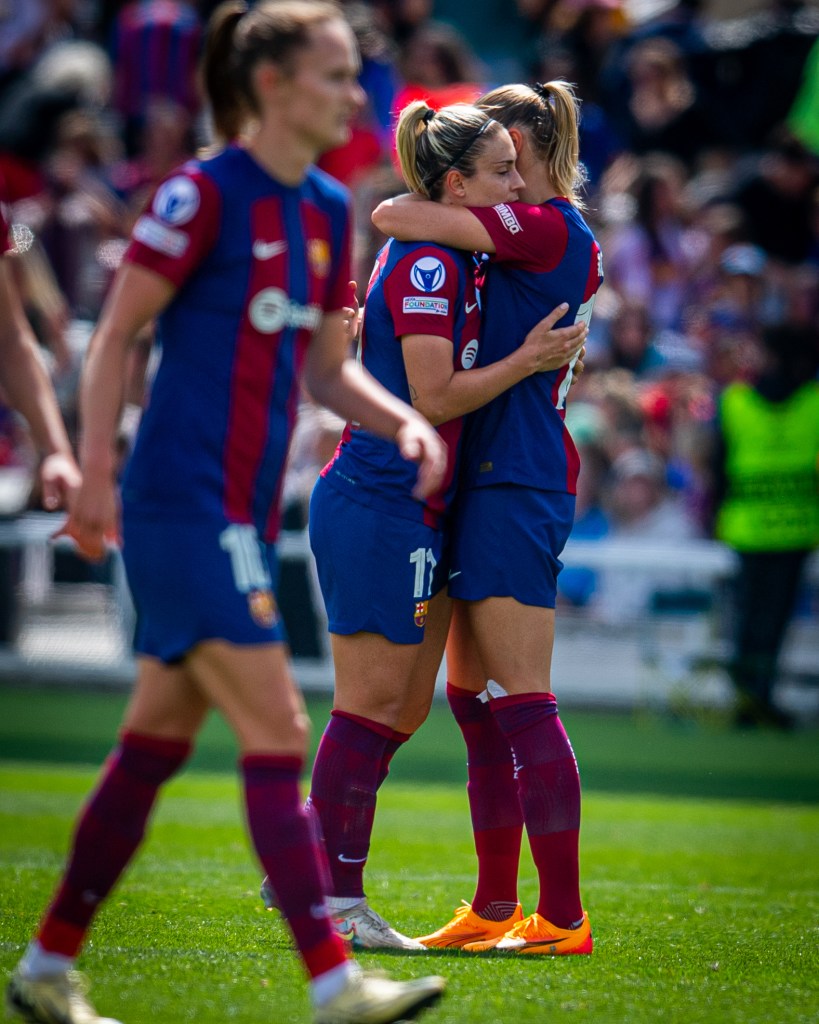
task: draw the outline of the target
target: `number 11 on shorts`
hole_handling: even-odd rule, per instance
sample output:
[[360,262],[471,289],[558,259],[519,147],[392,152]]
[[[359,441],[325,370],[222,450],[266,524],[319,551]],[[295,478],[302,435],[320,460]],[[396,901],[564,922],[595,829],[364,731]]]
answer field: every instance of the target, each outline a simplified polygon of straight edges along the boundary
[[419,547],[410,554],[409,561],[415,565],[414,598],[419,599],[431,596],[434,572],[437,562],[431,549]]

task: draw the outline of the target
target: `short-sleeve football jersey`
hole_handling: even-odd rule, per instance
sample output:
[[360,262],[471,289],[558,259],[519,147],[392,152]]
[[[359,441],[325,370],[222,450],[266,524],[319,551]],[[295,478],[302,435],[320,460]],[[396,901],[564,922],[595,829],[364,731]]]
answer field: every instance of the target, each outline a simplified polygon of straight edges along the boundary
[[162,355],[123,484],[123,501],[143,515],[222,515],[232,522],[256,525],[260,537],[270,541],[277,533],[282,475],[298,403],[298,382],[306,348],[324,313],[350,305],[350,222],[348,194],[336,181],[312,167],[298,187],[285,186],[271,177],[245,150],[232,145],[211,159],[190,162],[159,185],[147,212],[137,221],[125,259],[159,274],[178,288],[157,326]]
[[[557,198],[537,206],[519,203],[469,209],[488,230],[497,250],[487,266],[483,291],[483,320],[481,338],[481,366],[500,360],[520,345],[531,328],[562,301],[569,303],[569,310],[556,327],[566,326],[579,320],[590,321],[595,296],[603,280],[601,249],[578,210],[565,198]],[[565,424],[565,401],[571,381],[570,367],[529,376],[469,417],[463,452],[463,483],[470,487],[509,483],[575,494],[579,463],[578,454]]]
[[[455,370],[466,370],[477,364],[479,344],[480,314],[471,254],[427,243],[405,243],[391,239],[378,254],[368,287],[359,356],[365,368],[393,394],[411,404],[401,345],[402,336],[413,334],[438,335],[452,342]],[[454,494],[455,474],[464,417],[459,417],[437,427],[447,446],[449,458],[446,474],[440,489],[420,503],[411,494],[417,478],[417,466],[403,459],[394,443],[381,439],[354,423],[347,425],[335,457],[323,472],[323,477],[361,503],[439,527]]]

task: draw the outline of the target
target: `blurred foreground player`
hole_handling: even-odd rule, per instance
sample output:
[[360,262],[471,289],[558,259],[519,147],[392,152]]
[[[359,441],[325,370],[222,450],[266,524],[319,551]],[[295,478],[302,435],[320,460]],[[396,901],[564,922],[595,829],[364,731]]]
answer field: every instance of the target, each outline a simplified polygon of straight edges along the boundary
[[102,1024],[72,967],[96,912],[139,847],[159,788],[180,769],[211,706],[222,712],[237,737],[249,830],[257,855],[273,883],[309,979],[316,1024],[396,1022],[438,999],[445,983],[436,976],[401,982],[364,974],[349,959],[324,905],[319,849],[300,799],[299,778],[306,754],[307,716],[289,670],[283,628],[274,597],[279,489],[302,378],[315,399],[397,443],[403,455],[419,463],[419,493],[438,486],[445,464],[444,446],[424,418],[366,377],[348,356],[350,220],[347,196],[335,182],[310,166],[319,153],[346,140],[349,122],[362,102],[354,37],[334,3],[287,0],[257,4],[223,3],[210,22],[203,69],[216,129],[225,140],[235,140],[252,121],[254,130],[210,158],[187,164],[160,185],[148,210],[135,225],[132,242],[91,342],[81,385],[83,483],[67,527],[84,550],[102,552],[105,537],[118,528],[114,449],[129,343],[156,316],[163,355],[122,486],[124,560],[137,614],[138,676],[119,742],[77,824],[69,861],[59,887],[7,989],[7,1007],[24,1020],[49,1024]]

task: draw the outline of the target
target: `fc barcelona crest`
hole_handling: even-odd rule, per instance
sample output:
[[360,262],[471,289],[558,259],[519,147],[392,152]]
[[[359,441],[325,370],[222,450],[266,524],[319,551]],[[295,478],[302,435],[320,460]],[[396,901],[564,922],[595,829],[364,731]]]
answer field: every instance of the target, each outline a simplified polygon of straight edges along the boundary
[[323,239],[309,239],[307,246],[307,255],[314,274],[318,277],[323,278],[328,275],[330,267],[330,248],[328,242]]
[[278,618],[278,611],[273,591],[256,589],[248,592],[248,605],[251,617],[257,625],[263,628],[270,628],[275,624]]
[[429,600],[421,601],[415,603],[414,621],[417,627],[424,627],[428,613]]

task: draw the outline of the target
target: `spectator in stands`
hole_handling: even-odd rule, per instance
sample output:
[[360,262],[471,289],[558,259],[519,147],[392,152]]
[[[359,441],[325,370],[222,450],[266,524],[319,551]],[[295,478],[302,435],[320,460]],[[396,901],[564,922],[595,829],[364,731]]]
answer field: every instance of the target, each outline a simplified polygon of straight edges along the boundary
[[197,71],[202,35],[202,24],[195,4],[182,0],[132,0],[123,5],[114,22],[110,49],[115,75],[113,106],[122,118],[124,139],[130,156],[137,152],[149,104],[158,99],[167,99],[176,103],[193,118],[199,113],[201,105],[200,91],[197,85]]
[[355,191],[392,151],[392,130],[391,117],[398,78],[391,41],[378,27],[373,9],[366,3],[355,2],[343,5],[344,14],[356,37],[362,62],[359,80],[367,98],[351,127],[351,138],[347,144],[330,150],[319,158],[318,165]]
[[[696,527],[679,499],[668,486],[665,466],[661,458],[644,447],[634,447],[622,453],[612,465],[608,510],[611,518],[610,538],[614,541],[623,541],[644,544],[665,543],[675,546],[698,535]],[[653,600],[658,593],[676,589],[680,584],[680,575],[658,567],[638,573],[631,569],[605,569],[599,573],[593,603],[594,611],[604,622],[627,622],[650,612]]]
[[584,113],[588,103],[600,101],[600,72],[614,44],[621,39],[628,24],[624,0],[560,0],[553,6],[552,23],[556,31],[549,34],[557,37],[561,45],[569,51],[578,74],[575,80],[578,93],[584,104]]
[[778,326],[767,329],[763,336],[765,357],[763,368],[754,384],[736,382],[726,388],[720,400],[715,455],[716,536],[739,552],[740,568],[735,584],[734,650],[730,668],[738,699],[736,723],[741,726],[767,725],[785,729],[793,725],[792,717],[774,702],[778,662],[786,631],[794,612],[802,573],[809,554],[819,543],[819,340],[815,322],[807,327]]
[[608,367],[623,369],[640,376],[658,364],[660,357],[653,343],[654,323],[648,307],[644,302],[633,299],[623,301],[609,323],[607,363]]
[[5,0],[0,17],[0,94],[15,81],[25,75],[34,63],[49,47],[67,39],[74,38],[79,5],[79,0]]
[[664,152],[676,157],[692,168],[703,151],[720,145],[722,141],[713,124],[709,107],[700,94],[687,66],[685,55],[671,39],[656,37],[640,41],[631,48],[627,56],[628,94],[626,102],[618,109],[612,110],[615,128],[625,147],[635,153]]
[[100,261],[100,248],[111,239],[123,240],[127,231],[126,209],[114,190],[109,172],[120,149],[118,138],[96,113],[82,108],[65,114],[58,124],[54,148],[42,164],[46,191],[38,200],[41,210],[38,233],[55,273],[58,284],[66,299],[72,318],[93,321],[98,315],[112,277],[111,268]]
[[19,81],[0,97],[0,164],[5,182],[7,200],[12,202],[39,194],[46,189],[42,164],[55,145],[61,121],[68,112],[84,108],[101,109],[108,101],[110,94],[110,66],[104,52],[93,43],[72,40],[53,47],[39,59]]
[[607,256],[607,282],[623,301],[640,303],[650,310],[654,328],[676,327],[680,324],[685,296],[688,267],[685,244],[687,225],[683,201],[687,176],[683,165],[676,160],[657,153],[636,164],[636,174],[629,186],[628,196],[633,200],[633,217],[611,225],[603,236]]
[[625,370],[611,370],[597,375],[591,374],[588,383],[584,385],[582,377],[578,388],[586,399],[593,402],[599,408],[603,423],[599,440],[609,462],[613,463],[622,453],[643,444],[644,415],[641,408],[633,374]]
[[750,240],[763,249],[769,256],[789,265],[801,263],[808,258],[813,238],[811,226],[815,190],[819,184],[819,160],[797,140],[787,133],[781,133],[763,154],[755,173],[740,184],[730,198],[743,212],[746,218]]
[[765,302],[769,287],[766,272],[769,268],[769,262],[764,250],[752,244],[739,243],[727,247],[721,254],[713,292],[707,303],[708,308],[732,314],[739,320],[753,326],[765,316]]
[[710,51],[705,55],[706,73],[709,79],[710,95],[720,133],[724,135],[726,142],[741,151],[758,151],[769,147],[771,136],[787,119],[803,80],[803,69],[819,32],[819,10],[813,0],[766,0],[762,3],[746,4],[738,17],[726,19],[711,18],[704,27]]
[[370,0],[374,9],[380,26],[386,33],[394,39],[399,46],[403,46],[418,28],[428,23],[432,16],[434,4],[432,0]]
[[[696,197],[697,184],[690,182],[686,193],[691,197],[689,228],[686,238],[686,248],[689,265],[685,291],[682,328],[686,328],[703,314],[703,310],[712,297],[719,273],[722,254],[729,246],[748,242],[748,232],[743,211],[736,205],[714,198],[709,186],[705,196]],[[718,172],[719,181],[713,183],[720,192],[724,173]]]
[[482,91],[486,74],[462,33],[448,24],[431,21],[418,26],[407,39],[400,52],[399,65],[404,84],[395,97],[395,116],[409,103],[423,98],[436,108],[459,102],[472,103]]

